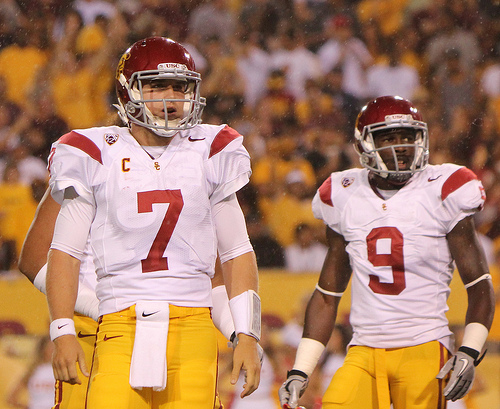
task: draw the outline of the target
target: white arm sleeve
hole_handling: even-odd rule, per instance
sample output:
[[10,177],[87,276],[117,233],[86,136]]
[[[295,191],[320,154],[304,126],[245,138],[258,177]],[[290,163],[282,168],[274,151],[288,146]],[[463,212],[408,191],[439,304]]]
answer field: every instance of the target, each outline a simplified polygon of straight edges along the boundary
[[87,242],[91,224],[94,218],[95,212],[95,206],[82,198],[81,195],[73,198],[64,198],[56,221],[55,226],[51,249],[56,249],[64,252],[80,260],[82,259]]
[[223,284],[212,289],[212,300],[213,304],[212,313],[212,319],[216,328],[225,336],[227,340],[230,340],[231,336],[235,330],[233,320],[229,306],[229,301],[225,286]]
[[240,255],[253,251],[248,235],[244,216],[235,193],[224,199],[213,206],[213,212],[215,225],[217,234],[219,255],[221,264]]
[[[99,302],[95,293],[94,289],[80,279],[75,307],[75,311],[91,318],[97,321],[99,317],[99,312],[98,310]],[[33,282],[36,288],[46,295],[46,287],[47,265],[46,263],[37,274]]]

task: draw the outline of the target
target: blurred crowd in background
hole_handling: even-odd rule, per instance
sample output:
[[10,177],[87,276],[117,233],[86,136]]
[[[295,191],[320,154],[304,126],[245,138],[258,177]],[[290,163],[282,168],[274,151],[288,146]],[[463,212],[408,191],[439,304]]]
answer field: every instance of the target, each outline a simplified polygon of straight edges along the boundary
[[482,234],[492,262],[496,240],[500,233],[500,2],[468,0],[120,0],[3,0],[0,4],[0,196],[1,270],[13,268],[36,205],[47,185],[46,165],[51,143],[70,130],[119,123],[114,108],[114,71],[120,55],[136,40],[153,35],[167,36],[181,42],[192,54],[202,78],[202,95],[208,98],[203,120],[208,123],[228,123],[242,134],[253,161],[252,183],[240,194],[260,268],[284,267],[291,271],[318,271],[325,251],[323,224],[315,220],[310,209],[311,196],[330,172],[358,165],[358,159],[352,147],[354,123],[358,111],[370,98],[392,94],[412,100],[422,112],[430,128],[431,163],[453,162],[468,166],[482,179],[488,198],[485,210],[477,217],[477,228]]
[[480,0],[210,0],[3,0],[0,4],[0,224],[0,270],[12,270],[36,206],[47,185],[46,165],[51,143],[70,130],[119,123],[115,110],[114,73],[119,56],[136,40],[153,35],[167,36],[181,42],[192,54],[202,78],[202,95],[208,98],[203,120],[208,123],[227,123],[243,134],[254,165],[251,184],[240,194],[260,268],[286,268],[291,271],[318,271],[324,252],[324,227],[311,215],[310,198],[330,172],[359,165],[352,145],[354,122],[359,109],[372,97],[391,94],[410,99],[420,108],[430,128],[431,163],[455,162],[470,167],[482,179],[488,198],[485,210],[477,217],[477,226],[482,235],[492,262],[500,228],[500,3]]
[[[485,0],[72,0],[1,0],[0,11],[0,271],[14,270],[22,243],[48,181],[47,162],[52,142],[72,129],[119,124],[115,109],[114,72],[120,55],[135,41],[155,34],[179,40],[191,53],[202,76],[202,95],[208,99],[202,121],[215,124],[227,123],[245,136],[245,145],[252,157],[253,174],[250,183],[239,195],[260,269],[283,268],[290,272],[319,271],[326,252],[323,223],[313,219],[310,204],[316,189],[331,172],[360,165],[352,145],[355,117],[366,101],[381,95],[398,95],[411,100],[421,111],[430,131],[430,163],[452,162],[467,166],[481,178],[487,194],[486,208],[475,219],[494,277],[499,277],[500,261],[500,2]],[[263,325],[284,329],[268,316]]]

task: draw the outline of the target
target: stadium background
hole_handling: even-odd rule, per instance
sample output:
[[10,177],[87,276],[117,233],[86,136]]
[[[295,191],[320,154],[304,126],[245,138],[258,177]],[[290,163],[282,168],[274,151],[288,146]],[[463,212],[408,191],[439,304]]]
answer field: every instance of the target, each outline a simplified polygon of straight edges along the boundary
[[[303,223],[313,225],[316,240],[321,241],[325,231],[314,222],[310,209],[310,196],[329,172],[358,165],[351,145],[354,115],[368,98],[392,92],[409,98],[418,105],[430,127],[431,163],[454,162],[470,167],[482,179],[488,197],[484,211],[475,220],[484,240],[497,290],[500,285],[500,2],[479,0],[64,0],[3,0],[0,4],[0,170],[0,336],[0,409],[6,409],[5,396],[32,360],[35,340],[47,332],[48,316],[45,299],[16,269],[16,258],[42,192],[46,186],[46,160],[50,144],[69,129],[115,123],[117,118],[110,105],[114,102],[113,71],[120,54],[133,41],[154,34],[170,36],[184,43],[193,53],[203,78],[202,93],[208,100],[203,121],[211,123],[227,122],[245,136],[245,144],[252,156],[253,172],[251,185],[239,197],[246,214],[249,231],[259,257],[261,293],[265,318],[277,327],[303,315],[303,300],[313,289],[318,273],[298,273],[285,269],[283,251],[294,242],[296,226]],[[500,409],[500,318],[498,313],[488,343],[489,352],[477,370],[486,386],[468,409]],[[341,37],[341,43],[353,45],[347,55],[359,54],[359,62],[350,60],[333,66],[320,58],[322,46]],[[452,284],[449,317],[452,324],[462,326],[466,305],[465,291],[456,276]],[[368,83],[361,87],[356,78],[343,74],[363,69]],[[345,321],[349,303],[348,295],[342,302],[341,320]],[[287,368],[282,368],[276,379],[276,386],[282,381]],[[268,269],[274,262],[279,268]]]

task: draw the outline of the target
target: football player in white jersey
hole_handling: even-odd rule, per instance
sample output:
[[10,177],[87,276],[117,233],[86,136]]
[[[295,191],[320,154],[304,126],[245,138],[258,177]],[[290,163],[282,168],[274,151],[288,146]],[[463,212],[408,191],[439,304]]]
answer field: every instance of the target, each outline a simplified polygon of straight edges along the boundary
[[[20,270],[43,294],[47,293],[45,284],[47,268],[46,261],[52,238],[56,219],[61,206],[53,200],[48,189],[39,204],[34,218],[24,241],[19,260],[18,266]],[[77,299],[75,305],[74,322],[78,340],[83,350],[87,368],[91,367],[92,359],[96,337],[98,316],[98,300],[95,293],[96,279],[95,269],[92,259],[92,255],[87,252],[80,265],[80,273]],[[239,339],[235,338],[234,327],[230,311],[220,263],[218,262],[215,269],[215,274],[212,280],[212,293],[214,304],[212,311],[212,317],[216,326],[231,343],[235,348]],[[88,377],[82,375],[77,366],[77,369],[81,384],[72,384],[55,381],[54,408],[61,409],[83,409],[85,405],[88,382]],[[259,355],[264,354],[259,345]],[[216,407],[221,407],[221,401]]]
[[[77,363],[85,376],[90,375],[87,408],[212,408],[216,406],[217,344],[211,315],[213,278],[217,253],[220,258],[238,343],[234,351],[232,382],[236,383],[240,370],[246,370],[246,381],[241,396],[247,396],[258,387],[260,366],[257,342],[260,336],[260,299],[257,293],[258,280],[255,256],[247,234],[243,215],[235,193],[248,182],[251,171],[249,156],[242,144],[243,137],[230,127],[199,124],[204,102],[199,89],[201,79],[188,52],[177,42],[161,37],[151,37],[134,43],[121,57],[116,74],[119,114],[128,127],[106,127],[75,130],[63,136],[54,144],[49,158],[50,186],[53,198],[61,205],[48,258],[46,289],[51,319],[50,332],[55,344],[53,366],[56,379],[78,384]],[[98,279],[96,290],[99,301],[99,326],[91,371],[85,364],[81,348],[77,341],[72,318],[78,287],[78,270],[89,234]],[[227,320],[227,315],[213,320]]]
[[[329,249],[315,290],[306,309],[304,330],[293,367],[279,392],[283,408],[295,408],[322,353],[334,326],[339,302],[352,276],[352,298],[350,319],[354,334],[343,366],[336,372],[323,398],[323,408],[378,409],[421,409],[445,408],[445,399],[456,400],[465,395],[470,388],[474,377],[474,367],[479,363],[494,313],[494,297],[487,263],[475,232],[473,215],[482,208],[485,198],[484,189],[474,173],[467,168],[451,164],[428,165],[428,131],[419,111],[410,101],[394,96],[384,96],[371,101],[358,114],[355,131],[355,145],[363,168],[332,173],[317,191],[312,204],[314,215],[326,223]],[[450,358],[454,347],[446,316],[449,287],[455,265],[467,290],[468,302],[464,340],[457,353]]]

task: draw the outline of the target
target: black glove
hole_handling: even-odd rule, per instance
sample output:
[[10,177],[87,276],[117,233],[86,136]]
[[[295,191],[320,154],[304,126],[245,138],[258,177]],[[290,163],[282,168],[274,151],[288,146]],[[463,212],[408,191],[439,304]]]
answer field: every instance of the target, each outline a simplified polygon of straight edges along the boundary
[[307,387],[309,382],[308,377],[304,372],[297,370],[288,371],[286,381],[282,385],[279,390],[279,397],[281,406],[286,409],[290,408],[294,409],[297,408],[299,398],[302,396]]
[[453,357],[449,359],[441,369],[436,378],[438,379],[442,379],[451,371],[451,375],[447,385],[444,389],[443,392],[445,399],[455,401],[463,397],[471,389],[475,374],[475,368],[480,362],[484,356],[484,353],[479,359],[479,352],[471,348],[465,347],[460,347],[458,351]]

